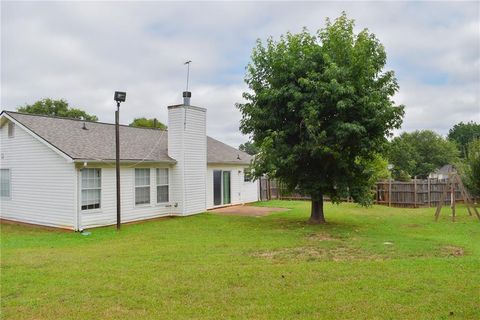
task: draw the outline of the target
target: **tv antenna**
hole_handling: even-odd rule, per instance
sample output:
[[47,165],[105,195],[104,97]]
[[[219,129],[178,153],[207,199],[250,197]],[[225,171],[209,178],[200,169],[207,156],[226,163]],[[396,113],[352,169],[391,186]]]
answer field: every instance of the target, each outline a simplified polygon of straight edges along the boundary
[[186,92],[188,92],[189,80],[189,71],[190,63],[193,61],[189,60],[185,62],[184,65],[187,65],[187,75],[186,88]]

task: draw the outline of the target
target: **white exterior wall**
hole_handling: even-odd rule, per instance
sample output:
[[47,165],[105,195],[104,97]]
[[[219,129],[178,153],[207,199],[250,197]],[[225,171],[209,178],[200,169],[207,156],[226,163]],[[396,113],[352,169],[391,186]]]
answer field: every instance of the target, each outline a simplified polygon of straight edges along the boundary
[[[81,210],[81,181],[80,170],[83,164],[75,164],[66,156],[56,151],[43,141],[16,125],[14,138],[8,138],[8,126],[5,122],[0,129],[0,168],[10,169],[11,177],[11,199],[0,199],[0,218],[29,223],[72,229],[83,229],[116,223],[116,194],[115,171],[113,164],[97,163],[88,163],[86,168],[101,168],[101,203],[99,209]],[[244,182],[244,170],[246,165],[207,165],[206,110],[202,108],[186,106],[177,106],[169,109],[169,129],[168,134],[169,154],[178,163],[148,165],[150,169],[150,204],[135,205],[135,168],[125,165],[121,169],[121,185],[122,223],[170,215],[186,215],[204,212],[208,208],[213,208],[213,170],[231,171],[231,204],[239,204],[258,201],[258,182]],[[169,168],[169,203],[156,204],[156,168]]]
[[186,215],[203,212],[207,209],[206,202],[206,189],[205,185],[207,170],[206,109],[192,106],[173,106],[168,109],[169,114],[168,119],[168,155],[177,161],[176,165],[172,169],[172,184],[174,188],[172,191],[173,200],[178,203],[178,208],[174,212],[175,214]]
[[244,169],[248,167],[248,165],[215,165],[208,165],[206,185],[207,191],[207,208],[209,209],[214,207],[213,198],[213,171],[216,170],[231,171],[231,205],[236,204],[241,204],[258,201],[258,180],[252,181],[244,182]]
[[[160,165],[150,168],[150,204],[135,205],[135,168],[126,166],[121,167],[121,174],[120,178],[121,184],[121,223],[160,217],[175,213],[175,202],[172,202],[173,195],[172,190],[176,190],[169,179],[169,203],[165,203],[157,204],[156,183],[156,168],[169,168],[169,178],[171,177],[171,171],[169,166],[163,165]],[[111,225],[116,223],[116,176],[114,167],[98,166],[94,164],[88,164],[87,168],[101,168],[101,199],[100,208],[88,210],[81,210],[81,202],[80,185],[81,181],[80,174],[80,170],[76,170],[79,175],[79,198],[78,209],[80,213],[80,225],[82,229],[106,225]]]
[[0,169],[10,169],[11,181],[11,199],[0,199],[0,217],[5,219],[23,222],[65,228],[74,229],[76,222],[76,193],[75,189],[76,179],[73,161],[69,162],[63,157],[17,125],[15,125],[15,131],[13,139],[8,137],[8,126],[6,122],[0,129]]

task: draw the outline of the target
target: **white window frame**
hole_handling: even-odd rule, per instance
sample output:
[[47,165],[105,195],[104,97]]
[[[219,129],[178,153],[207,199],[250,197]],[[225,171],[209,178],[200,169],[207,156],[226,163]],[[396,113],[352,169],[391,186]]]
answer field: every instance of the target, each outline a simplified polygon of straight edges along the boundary
[[[151,172],[150,168],[135,168],[134,171],[134,202],[135,206],[146,206],[150,205],[152,200],[151,197]],[[139,189],[140,188],[148,188],[148,202],[137,203],[137,189]],[[137,185],[137,178],[136,178],[138,170],[145,170],[145,172],[148,172],[148,184],[142,185]]]
[[[83,212],[93,212],[96,210],[100,210],[102,206],[102,169],[100,168],[84,168],[80,169],[80,210]],[[83,193],[84,189],[85,191],[90,190],[98,190],[99,192],[99,201],[98,208],[82,208],[83,206]],[[86,172],[86,170],[98,170],[99,174],[98,179],[100,183],[99,182],[99,187],[84,187],[83,184],[83,172]]]
[[251,168],[247,167],[246,169],[245,167],[243,171],[244,175],[244,183],[248,182],[252,182],[253,180],[252,175]]
[[15,123],[10,121],[8,123],[7,130],[8,134],[8,138],[14,138],[15,134]]
[[8,184],[8,188],[9,192],[8,196],[1,196],[1,193],[0,195],[0,199],[5,200],[11,200],[12,196],[12,188],[11,169],[7,168],[1,168],[0,170],[4,171],[4,170],[8,172],[8,180],[7,178]]
[[[157,204],[164,204],[169,202],[170,200],[170,193],[169,182],[170,180],[169,175],[170,171],[169,168],[156,168],[155,173],[156,171],[156,200]],[[159,194],[158,190],[159,188],[157,187],[164,187],[166,186],[167,188],[167,199],[168,200],[159,202],[158,199]],[[166,176],[167,180],[166,184],[164,183],[159,183],[159,174],[160,170],[166,170]]]

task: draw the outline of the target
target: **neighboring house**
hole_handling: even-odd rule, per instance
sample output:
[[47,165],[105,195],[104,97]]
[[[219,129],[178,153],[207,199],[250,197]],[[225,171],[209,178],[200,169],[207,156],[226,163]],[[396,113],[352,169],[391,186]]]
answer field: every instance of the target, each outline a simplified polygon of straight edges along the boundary
[[[1,198],[0,217],[4,219],[49,226],[80,230],[87,228],[114,224],[116,220],[115,135],[115,126],[111,124],[4,111],[0,115],[0,194]],[[251,181],[245,171],[251,162],[251,156],[212,138],[206,136],[206,109],[187,105],[168,106],[168,131],[120,126],[121,190],[121,204],[122,222],[133,221],[172,215],[184,216],[203,212],[208,208],[258,201],[258,190],[257,181]]]
[[448,179],[450,174],[455,173],[457,172],[454,166],[450,164],[449,164],[442,166],[442,167],[435,170],[434,172],[430,173],[428,177],[432,179]]

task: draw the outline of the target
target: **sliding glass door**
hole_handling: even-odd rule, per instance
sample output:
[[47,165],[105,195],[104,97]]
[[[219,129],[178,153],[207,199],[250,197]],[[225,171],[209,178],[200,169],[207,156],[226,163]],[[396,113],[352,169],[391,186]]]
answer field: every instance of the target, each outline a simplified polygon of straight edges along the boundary
[[214,170],[213,175],[213,190],[214,204],[215,206],[223,204],[222,203],[222,171],[220,170]]
[[218,206],[224,204],[231,204],[231,171],[213,170],[213,200],[214,206]]
[[231,202],[231,178],[230,171],[223,171],[223,204],[230,204]]

